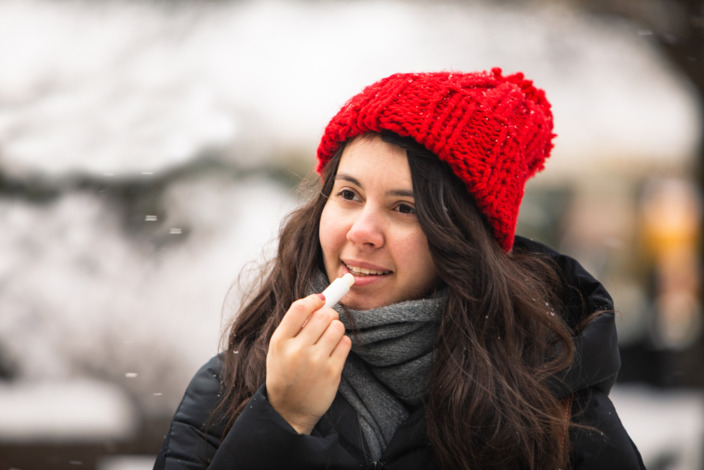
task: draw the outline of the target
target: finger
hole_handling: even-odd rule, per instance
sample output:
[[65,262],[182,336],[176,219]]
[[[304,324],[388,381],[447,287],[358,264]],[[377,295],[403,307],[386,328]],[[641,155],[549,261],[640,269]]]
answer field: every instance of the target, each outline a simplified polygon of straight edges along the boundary
[[313,294],[293,302],[277,328],[278,335],[284,338],[290,338],[294,337],[299,333],[311,314],[324,305],[324,298],[318,294]]
[[333,319],[325,330],[320,336],[316,344],[316,345],[324,354],[329,356],[335,348],[345,333],[345,328],[341,321],[337,319]]
[[345,362],[351,350],[352,345],[352,341],[349,336],[343,335],[339,340],[335,347],[332,351],[330,357],[333,362],[337,364],[337,368],[336,373],[341,373]]
[[308,344],[313,345],[317,343],[333,321],[338,318],[338,313],[330,308],[324,308],[316,311],[308,318],[308,321],[296,337],[299,338],[304,342]]

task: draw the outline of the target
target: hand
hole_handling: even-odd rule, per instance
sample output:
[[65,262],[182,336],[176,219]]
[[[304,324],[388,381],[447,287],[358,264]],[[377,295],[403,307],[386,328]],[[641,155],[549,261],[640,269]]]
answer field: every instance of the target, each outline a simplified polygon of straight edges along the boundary
[[330,407],[338,389],[344,364],[351,348],[351,339],[345,335],[345,329],[336,311],[331,308],[323,308],[324,300],[322,295],[314,294],[293,303],[272,336],[270,342],[266,360],[266,386],[269,402],[280,415],[299,433],[309,434],[322,416]]

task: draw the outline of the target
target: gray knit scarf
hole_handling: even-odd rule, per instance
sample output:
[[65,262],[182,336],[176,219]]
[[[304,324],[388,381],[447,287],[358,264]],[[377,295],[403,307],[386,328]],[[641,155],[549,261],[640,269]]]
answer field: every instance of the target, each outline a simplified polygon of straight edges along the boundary
[[[344,367],[339,391],[357,413],[364,438],[373,460],[379,459],[396,431],[413,409],[421,405],[428,392],[427,382],[432,362],[433,345],[446,298],[444,293],[427,299],[407,301],[371,310],[359,311],[344,308],[339,305],[335,307],[353,342],[352,349]],[[314,286],[314,292],[321,292],[327,285],[327,278],[321,273]]]

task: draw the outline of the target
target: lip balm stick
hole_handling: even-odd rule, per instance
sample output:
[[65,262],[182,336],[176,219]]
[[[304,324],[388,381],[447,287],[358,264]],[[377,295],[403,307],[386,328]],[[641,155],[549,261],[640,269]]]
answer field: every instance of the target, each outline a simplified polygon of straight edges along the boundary
[[346,273],[345,275],[332,282],[322,293],[325,297],[325,303],[324,307],[331,307],[338,303],[343,296],[348,292],[356,280],[351,273]]

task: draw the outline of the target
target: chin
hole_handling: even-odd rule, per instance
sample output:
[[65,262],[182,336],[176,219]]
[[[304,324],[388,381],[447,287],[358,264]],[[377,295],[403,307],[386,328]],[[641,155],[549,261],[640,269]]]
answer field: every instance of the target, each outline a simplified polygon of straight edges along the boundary
[[391,302],[376,301],[368,299],[354,300],[354,299],[348,302],[343,302],[343,305],[353,310],[363,311],[377,308],[382,307],[391,303]]

